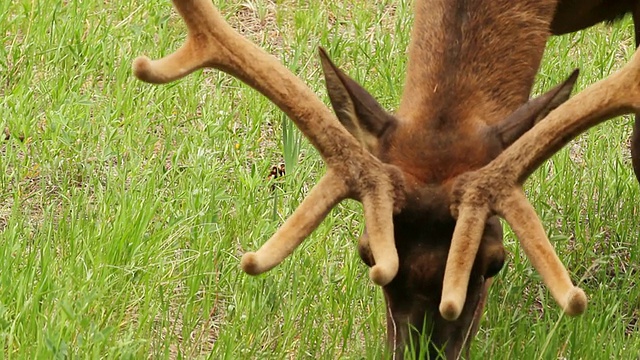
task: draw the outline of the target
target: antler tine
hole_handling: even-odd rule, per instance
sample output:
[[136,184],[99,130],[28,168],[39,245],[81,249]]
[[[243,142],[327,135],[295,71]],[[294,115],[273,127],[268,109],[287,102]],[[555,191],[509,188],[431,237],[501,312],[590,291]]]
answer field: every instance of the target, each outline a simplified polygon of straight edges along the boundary
[[[141,80],[153,83],[164,83],[181,78],[198,69],[205,67],[215,68],[234,76],[261,92],[289,116],[319,152],[329,167],[329,171],[285,224],[258,252],[245,254],[242,261],[243,270],[251,274],[259,274],[272,268],[289,255],[319,224],[336,204],[348,197],[363,201],[366,222],[382,219],[384,224],[391,224],[394,208],[401,199],[397,196],[402,185],[386,166],[369,153],[346,131],[327,107],[305,84],[278,61],[232,29],[224,20],[210,0],[174,0],[174,5],[187,24],[188,34],[185,43],[174,53],[162,59],[153,61],[143,56],[133,60],[133,72]],[[377,264],[371,270],[371,277],[378,285],[384,285],[391,281],[397,272],[398,260],[392,231],[385,227],[370,245]],[[384,204],[374,201],[368,199],[383,199]]]
[[456,225],[454,231],[447,261],[441,301],[439,309],[442,316],[448,320],[453,320],[457,319],[461,312],[465,301],[470,275],[475,258],[479,248],[486,221],[489,216],[489,209],[486,205],[480,204],[476,207],[472,207],[465,204],[460,207],[458,214],[457,223],[466,225],[462,226]]
[[319,224],[336,204],[347,197],[349,189],[341,178],[329,171],[315,186],[299,206],[297,210],[263,246],[256,252],[245,253],[242,258],[241,267],[246,273],[254,275],[262,273],[271,269],[287,257]]
[[623,114],[640,111],[640,52],[636,51],[630,61],[619,71],[592,85],[564,103],[526,133],[489,164],[481,169],[464,174],[457,179],[453,196],[452,214],[458,217],[446,268],[440,309],[444,318],[456,319],[459,315],[466,298],[466,288],[482,232],[478,231],[477,218],[486,208],[504,218],[514,231],[526,254],[561,307],[568,315],[579,315],[586,309],[587,301],[585,293],[579,288],[574,286],[566,269],[560,261],[547,237],[540,220],[522,190],[522,184],[536,168],[581,132],[606,120]]
[[533,207],[528,201],[522,189],[514,189],[511,195],[499,203],[497,209],[499,213],[510,225],[518,238],[525,253],[532,263],[533,267],[539,272],[556,301],[568,315],[579,315],[585,311],[587,304],[587,298],[583,290],[573,285],[567,271],[561,262],[547,236],[542,224]]
[[365,218],[367,219],[367,228],[369,232],[369,246],[376,264],[370,268],[369,276],[376,284],[386,284],[394,278],[398,270],[399,265],[398,261],[397,252],[394,241],[389,242],[385,239],[394,239],[394,230],[393,219],[386,214],[393,213],[393,188],[388,191],[383,191],[366,195],[362,200]]
[[174,5],[187,24],[188,34],[185,43],[174,53],[162,59],[153,61],[144,56],[136,58],[133,63],[133,73],[141,80],[152,83],[166,83],[183,77],[196,70],[206,67],[216,68],[241,80],[262,93],[279,107],[291,118],[327,161],[343,154],[335,154],[334,148],[346,148],[350,151],[361,148],[353,137],[344,130],[330,111],[307,86],[276,59],[242,36],[227,24],[217,10],[209,0],[174,0]]

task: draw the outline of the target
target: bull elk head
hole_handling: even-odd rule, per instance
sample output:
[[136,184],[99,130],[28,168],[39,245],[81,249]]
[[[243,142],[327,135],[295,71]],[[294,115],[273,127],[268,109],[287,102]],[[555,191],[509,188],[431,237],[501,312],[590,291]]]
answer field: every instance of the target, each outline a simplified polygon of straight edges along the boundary
[[579,133],[608,118],[640,109],[640,55],[636,55],[623,69],[567,101],[578,73],[536,99],[528,100],[556,8],[556,1],[416,1],[408,68],[401,105],[395,115],[387,113],[369,93],[333,64],[324,50],[319,51],[334,115],[303,82],[272,57],[238,34],[227,24],[209,0],[173,0],[176,8],[188,26],[188,33],[184,46],[165,58],[153,61],[141,56],[133,62],[133,73],[143,81],[164,84],[207,66],[229,73],[261,92],[287,114],[321,154],[329,169],[293,214],[258,251],[244,254],[240,266],[249,274],[261,274],[283,261],[319,224],[333,207],[348,197],[363,202],[366,230],[359,242],[360,256],[369,267],[371,280],[383,287],[387,308],[388,337],[394,354],[401,354],[410,337],[429,332],[433,348],[444,346],[448,358],[458,357],[477,325],[491,279],[501,268],[504,260],[500,216],[513,228],[525,252],[561,307],[570,315],[583,313],[587,302],[584,292],[572,284],[568,273],[559,260],[521,186],[534,169]]

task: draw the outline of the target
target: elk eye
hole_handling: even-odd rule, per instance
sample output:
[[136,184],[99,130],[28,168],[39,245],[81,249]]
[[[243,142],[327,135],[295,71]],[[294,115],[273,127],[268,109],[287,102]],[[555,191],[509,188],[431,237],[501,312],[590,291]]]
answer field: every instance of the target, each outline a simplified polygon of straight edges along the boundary
[[492,217],[487,220],[483,240],[480,251],[477,255],[481,265],[480,271],[484,271],[485,280],[494,276],[503,268],[506,254],[502,242],[503,236],[502,227],[499,221],[496,217]]
[[358,244],[358,250],[360,257],[365,264],[369,267],[373,267],[375,264],[374,258],[368,243],[368,238],[365,230],[359,239]]
[[499,256],[494,258],[490,260],[485,271],[484,277],[487,279],[493,277],[498,274],[498,273],[502,268],[504,264],[505,257],[503,252],[502,256]]

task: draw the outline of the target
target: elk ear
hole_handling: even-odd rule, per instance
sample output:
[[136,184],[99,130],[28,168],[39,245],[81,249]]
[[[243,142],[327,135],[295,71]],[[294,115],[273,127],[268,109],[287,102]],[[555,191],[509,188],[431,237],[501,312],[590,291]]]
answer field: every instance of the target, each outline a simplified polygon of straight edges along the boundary
[[329,97],[333,108],[339,120],[348,131],[370,150],[376,147],[379,138],[389,126],[396,122],[395,118],[386,112],[383,108],[365,89],[334,65],[323,48],[319,48],[319,52]]
[[548,115],[553,110],[563,103],[569,98],[579,72],[577,68],[563,83],[555,87],[538,97],[530,100],[515,111],[504,120],[493,127],[495,133],[497,133],[505,148],[513,143],[538,122]]

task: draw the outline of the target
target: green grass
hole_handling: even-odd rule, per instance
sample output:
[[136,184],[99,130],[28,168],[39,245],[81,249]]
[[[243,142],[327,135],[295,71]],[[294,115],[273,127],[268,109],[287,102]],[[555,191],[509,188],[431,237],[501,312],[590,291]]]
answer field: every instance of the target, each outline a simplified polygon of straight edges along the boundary
[[[356,240],[363,227],[360,206],[354,202],[343,202],[289,260],[263,276],[249,277],[239,270],[240,254],[257,248],[275,232],[325,170],[320,157],[272,104],[236,80],[214,71],[199,72],[168,86],[153,86],[133,80],[130,62],[142,53],[156,58],[177,49],[184,37],[184,26],[167,1],[127,2],[0,1],[0,129],[8,128],[12,138],[0,141],[0,340],[2,358],[170,358],[255,359],[309,358],[344,359],[379,358],[384,352],[385,327],[383,294],[367,277],[367,269],[357,256]],[[631,170],[628,148],[631,120],[629,116],[603,124],[581,136],[540,168],[525,187],[545,223],[561,258],[590,297],[588,313],[575,319],[564,317],[521,252],[513,235],[507,231],[508,264],[494,283],[484,321],[473,347],[473,359],[631,359],[640,353],[637,319],[640,315],[639,258],[638,187]],[[339,65],[369,89],[390,110],[397,106],[402,86],[412,7],[405,1],[314,2],[285,0],[281,1],[216,2],[232,24],[282,60],[326,101],[315,48],[323,45]],[[581,67],[580,89],[618,68],[633,53],[632,22],[628,19],[616,24],[551,40],[536,86],[538,93],[560,82],[574,67]],[[287,176],[268,182],[270,166],[286,161]]]

